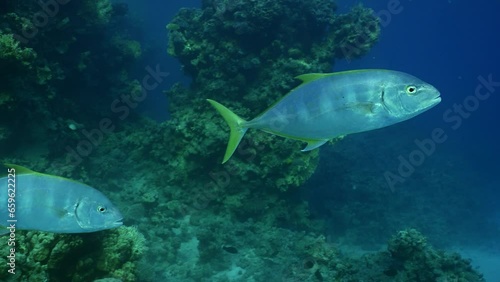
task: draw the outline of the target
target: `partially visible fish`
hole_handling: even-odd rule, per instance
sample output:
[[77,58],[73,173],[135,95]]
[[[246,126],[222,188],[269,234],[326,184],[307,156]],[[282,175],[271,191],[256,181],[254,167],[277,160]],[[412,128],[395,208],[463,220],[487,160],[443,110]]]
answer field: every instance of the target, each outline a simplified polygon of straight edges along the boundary
[[[93,188],[82,183],[61,177],[35,172],[17,165],[4,164],[0,166],[0,226],[29,230],[34,230],[58,233],[81,233],[98,231],[121,226],[123,218],[119,211],[104,194]],[[1,233],[10,232],[6,228]]]
[[238,116],[221,104],[213,100],[207,99],[223,117],[230,127],[230,137],[222,164],[231,157],[248,128],[259,129],[277,135],[309,143],[302,151],[307,151],[317,148],[333,138],[376,129],[388,126],[411,118],[420,114],[438,104],[441,100],[439,91],[431,85],[415,77],[405,73],[396,71],[375,69],[373,70],[359,70],[322,74],[306,74],[296,77],[304,82],[294,89],[272,106],[252,120],[246,121]]

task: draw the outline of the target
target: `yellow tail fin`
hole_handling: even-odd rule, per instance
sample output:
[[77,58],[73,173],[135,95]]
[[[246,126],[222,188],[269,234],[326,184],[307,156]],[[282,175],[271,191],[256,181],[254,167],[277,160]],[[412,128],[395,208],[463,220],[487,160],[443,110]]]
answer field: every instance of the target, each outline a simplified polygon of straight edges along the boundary
[[230,157],[231,157],[238,146],[241,140],[247,131],[248,127],[242,126],[246,121],[221,104],[211,99],[206,99],[223,117],[230,128],[230,135],[226,151],[222,162],[223,164],[228,161]]

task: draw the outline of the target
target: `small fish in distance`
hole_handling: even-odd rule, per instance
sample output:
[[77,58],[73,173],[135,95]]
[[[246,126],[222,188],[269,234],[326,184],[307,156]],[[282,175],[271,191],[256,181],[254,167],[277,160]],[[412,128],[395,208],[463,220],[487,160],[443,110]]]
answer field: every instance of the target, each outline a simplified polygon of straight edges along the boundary
[[329,73],[315,73],[301,75],[297,77],[302,83],[257,117],[249,121],[243,119],[221,104],[213,100],[207,99],[223,117],[230,128],[230,137],[222,164],[229,160],[246,132],[250,128],[259,129],[269,133],[288,138],[303,141],[309,144],[301,151],[307,151],[317,148],[333,138],[355,133],[363,132],[385,127],[407,120],[424,112],[438,104],[441,100],[439,91],[431,85],[411,75],[397,71],[377,69],[368,69]]

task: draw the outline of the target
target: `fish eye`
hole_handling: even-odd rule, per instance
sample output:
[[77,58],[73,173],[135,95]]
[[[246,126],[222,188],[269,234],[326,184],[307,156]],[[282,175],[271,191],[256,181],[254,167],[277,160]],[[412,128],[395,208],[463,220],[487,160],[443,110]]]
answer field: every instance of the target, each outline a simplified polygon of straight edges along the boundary
[[416,86],[410,85],[406,87],[406,93],[410,95],[412,95],[416,94],[417,90]]
[[97,209],[98,212],[102,213],[106,211],[107,210],[106,207],[102,206],[98,206]]

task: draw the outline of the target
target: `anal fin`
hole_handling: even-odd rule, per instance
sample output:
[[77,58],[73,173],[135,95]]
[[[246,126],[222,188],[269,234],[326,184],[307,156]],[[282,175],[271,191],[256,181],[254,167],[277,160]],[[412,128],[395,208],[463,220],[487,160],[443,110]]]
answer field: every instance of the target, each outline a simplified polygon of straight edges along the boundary
[[304,152],[309,151],[317,148],[321,146],[329,140],[310,140],[305,148],[300,151]]

